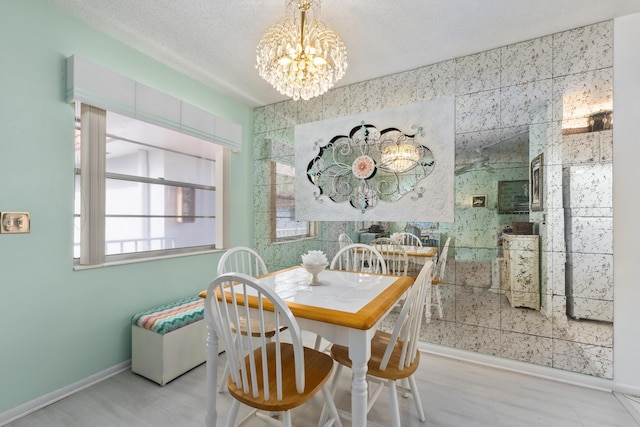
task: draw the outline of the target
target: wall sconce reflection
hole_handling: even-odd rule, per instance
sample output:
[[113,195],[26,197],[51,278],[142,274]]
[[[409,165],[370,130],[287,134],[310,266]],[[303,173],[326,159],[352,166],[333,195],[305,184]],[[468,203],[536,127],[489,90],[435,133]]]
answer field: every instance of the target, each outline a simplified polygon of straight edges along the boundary
[[612,111],[601,111],[590,116],[588,121],[589,125],[589,131],[591,132],[612,129],[613,121],[612,115]]

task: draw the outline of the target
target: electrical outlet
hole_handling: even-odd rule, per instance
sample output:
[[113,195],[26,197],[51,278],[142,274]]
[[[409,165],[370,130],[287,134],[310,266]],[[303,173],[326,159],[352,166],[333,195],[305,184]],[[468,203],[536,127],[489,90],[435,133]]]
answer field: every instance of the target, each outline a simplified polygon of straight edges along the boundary
[[0,212],[0,233],[5,234],[30,233],[30,212]]

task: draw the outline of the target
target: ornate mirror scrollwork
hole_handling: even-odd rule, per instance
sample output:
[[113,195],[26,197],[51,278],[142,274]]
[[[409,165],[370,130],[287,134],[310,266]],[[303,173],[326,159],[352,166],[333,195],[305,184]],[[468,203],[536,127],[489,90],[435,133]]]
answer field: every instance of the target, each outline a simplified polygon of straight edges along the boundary
[[315,192],[316,199],[325,194],[332,202],[347,202],[354,208],[364,212],[377,206],[379,201],[395,202],[406,194],[413,192],[420,198],[424,192],[424,188],[419,188],[418,183],[432,172],[436,162],[433,152],[428,148],[422,127],[412,126],[413,133],[406,133],[395,127],[379,130],[375,125],[362,123],[352,128],[348,135],[333,136],[325,146],[319,140],[314,143],[319,152],[308,164],[306,170],[307,179],[317,188]]

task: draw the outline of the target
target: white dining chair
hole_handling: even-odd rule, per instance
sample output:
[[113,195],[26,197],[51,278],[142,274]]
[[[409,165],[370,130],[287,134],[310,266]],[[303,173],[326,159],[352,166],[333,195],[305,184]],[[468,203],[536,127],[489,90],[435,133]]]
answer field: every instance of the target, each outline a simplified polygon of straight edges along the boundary
[[265,262],[257,252],[251,248],[242,246],[237,246],[226,251],[219,260],[217,268],[217,275],[219,275],[230,272],[240,272],[255,277],[267,274],[268,272]]
[[[418,346],[423,313],[426,301],[430,298],[431,288],[431,263],[424,265],[410,289],[393,328],[391,332],[377,330],[371,341],[371,355],[367,369],[367,379],[372,386],[370,392],[368,410],[372,408],[386,385],[389,390],[391,400],[390,404],[393,427],[400,427],[400,418],[398,396],[398,390],[406,392],[408,396],[412,394],[419,420],[423,422],[426,420],[421,400],[414,376],[419,365],[420,357]],[[348,347],[334,344],[330,350],[330,354],[338,364],[332,384],[332,395],[335,393],[342,368],[351,366]],[[326,407],[321,416],[321,423],[327,415]]]
[[[354,243],[340,249],[333,258],[330,264],[330,269],[381,274],[387,274],[387,267],[386,262],[382,254],[373,247],[366,244]],[[318,334],[315,341],[314,349],[319,350],[321,346],[322,337]]]
[[386,237],[381,237],[373,240],[369,245],[372,246],[381,253],[385,260],[387,267],[387,274],[390,274],[400,276],[405,276],[407,275],[409,260],[405,248],[391,239]]
[[[217,276],[227,273],[242,273],[253,277],[257,277],[268,273],[266,265],[261,256],[254,250],[248,247],[240,246],[232,248],[225,252],[219,261],[217,268]],[[227,361],[217,390],[221,393],[225,390],[226,379],[229,373],[229,365]],[[239,325],[242,336],[251,336],[248,332],[246,322],[240,321]],[[272,324],[267,324],[267,328],[266,336],[269,339],[275,335],[275,326]]]
[[[303,346],[301,330],[289,308],[273,289],[263,286],[253,277],[239,273],[228,273],[214,278],[207,290],[205,308],[206,316],[219,333],[227,351],[229,363],[233,368],[226,380],[226,386],[233,400],[228,416],[226,426],[234,426],[241,403],[254,408],[237,426],[255,416],[269,423],[292,427],[291,410],[305,403],[321,390],[331,418],[323,426],[342,425],[331,395],[328,382],[333,370],[333,360],[329,355]],[[258,337],[258,344],[251,340],[243,340],[238,324],[245,322],[250,335]],[[267,336],[272,327],[265,323],[266,318],[275,325],[275,334],[271,342]],[[272,416],[274,412],[281,412],[281,422]],[[257,307],[250,307],[251,298],[255,298]]]

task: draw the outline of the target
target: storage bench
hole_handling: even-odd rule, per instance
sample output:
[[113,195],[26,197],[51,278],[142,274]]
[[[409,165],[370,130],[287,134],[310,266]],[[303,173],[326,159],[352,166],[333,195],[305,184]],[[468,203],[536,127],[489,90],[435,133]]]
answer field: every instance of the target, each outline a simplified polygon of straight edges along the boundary
[[131,317],[132,333],[132,357],[131,368],[133,372],[143,376],[163,386],[180,375],[206,361],[206,345],[207,333],[206,324],[204,320],[204,300],[196,295],[166,304],[137,314]]

